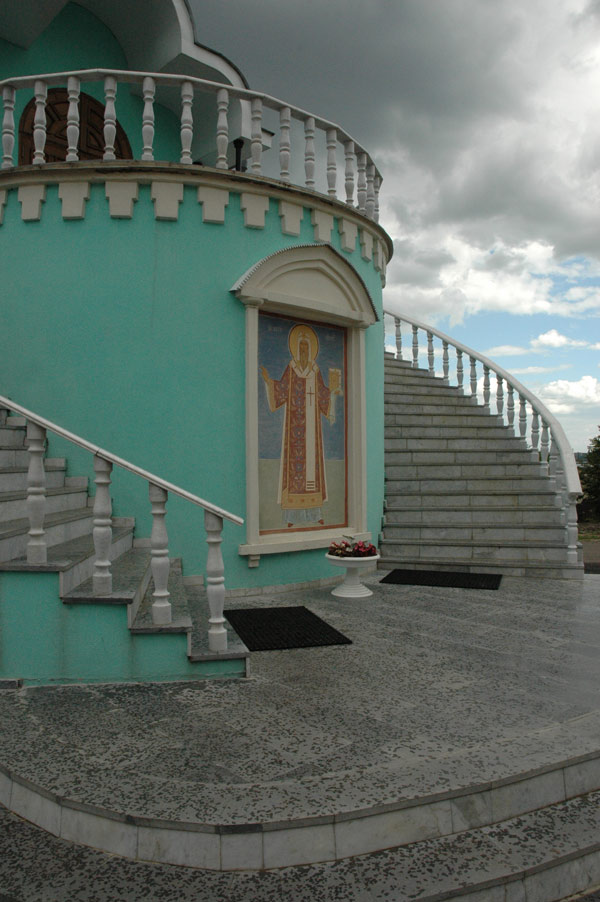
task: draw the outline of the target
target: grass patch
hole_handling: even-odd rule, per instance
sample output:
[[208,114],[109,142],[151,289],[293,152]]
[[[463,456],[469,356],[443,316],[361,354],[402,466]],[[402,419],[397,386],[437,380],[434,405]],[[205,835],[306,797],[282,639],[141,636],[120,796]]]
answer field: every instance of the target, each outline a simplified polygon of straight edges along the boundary
[[600,540],[600,522],[594,521],[595,522],[590,521],[588,522],[580,522],[578,525],[579,538],[582,542],[596,540]]

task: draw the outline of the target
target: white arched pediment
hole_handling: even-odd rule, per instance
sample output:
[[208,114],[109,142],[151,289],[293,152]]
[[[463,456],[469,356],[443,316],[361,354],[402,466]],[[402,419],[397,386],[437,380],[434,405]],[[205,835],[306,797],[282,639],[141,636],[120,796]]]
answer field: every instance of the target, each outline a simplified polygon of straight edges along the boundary
[[231,290],[242,303],[259,304],[265,310],[271,309],[297,316],[309,316],[314,319],[365,328],[379,320],[376,311],[364,282],[343,256],[328,245],[303,245],[279,251],[265,258],[251,268],[232,286]]

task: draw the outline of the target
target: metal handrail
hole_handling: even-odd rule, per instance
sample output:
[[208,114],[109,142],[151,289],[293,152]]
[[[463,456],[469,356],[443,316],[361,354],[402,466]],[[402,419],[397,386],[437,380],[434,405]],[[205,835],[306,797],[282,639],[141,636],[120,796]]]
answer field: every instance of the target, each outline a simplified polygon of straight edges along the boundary
[[486,366],[505,381],[522,397],[529,401],[533,410],[545,420],[551,432],[563,464],[566,490],[569,495],[580,495],[582,490],[573,450],[563,429],[559,422],[542,402],[530,391],[503,368],[488,358],[459,341],[454,339],[437,329],[403,313],[399,314],[384,309],[384,314],[428,332]]
[[172,494],[176,495],[201,507],[205,510],[239,525],[245,523],[242,518],[219,507],[180,487],[175,485],[148,471],[86,440],[64,428],[38,415],[7,398],[0,395],[0,406],[22,415],[29,420],[89,452],[140,477]]

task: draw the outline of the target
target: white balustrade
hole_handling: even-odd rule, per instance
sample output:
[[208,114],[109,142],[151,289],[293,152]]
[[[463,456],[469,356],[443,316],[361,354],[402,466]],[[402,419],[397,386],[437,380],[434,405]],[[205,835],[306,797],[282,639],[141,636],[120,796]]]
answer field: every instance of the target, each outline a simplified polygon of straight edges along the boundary
[[154,99],[155,95],[155,81],[151,76],[146,76],[143,81],[143,95],[144,103],[142,123],[142,133],[143,145],[142,160],[146,161],[150,161],[154,160],[153,147],[155,128]]
[[488,366],[484,365],[483,397],[484,401],[484,409],[488,414],[490,411],[490,370]]
[[445,385],[449,385],[449,359],[448,342],[443,340],[442,347],[443,348],[442,353],[443,380]]
[[305,150],[304,154],[305,170],[305,184],[307,188],[314,189],[315,183],[315,121],[314,117],[307,117],[304,124],[305,140]]
[[549,428],[548,424],[544,418],[542,418],[542,430],[541,437],[540,458],[542,463],[547,464],[549,455]]
[[12,168],[13,164],[13,157],[15,141],[15,129],[14,112],[16,91],[14,87],[10,85],[3,86],[2,94],[4,111],[3,112],[2,137],[3,154],[2,169]]
[[290,182],[291,139],[291,111],[290,107],[283,107],[280,112],[280,140],[279,144],[280,174],[280,179],[286,183]]
[[223,614],[225,593],[224,574],[224,565],[221,550],[223,519],[209,511],[205,511],[204,516],[208,547],[206,570],[206,586],[207,598],[210,612],[208,636],[210,650],[214,652],[224,652],[227,648],[227,635]]
[[159,486],[149,482],[149,495],[151,504],[153,520],[151,534],[151,568],[154,585],[152,609],[152,617],[154,625],[165,625],[171,623],[171,605],[169,599],[168,582],[170,567],[168,544],[168,538],[165,521],[168,494],[166,490]]
[[395,341],[396,345],[397,359],[402,360],[402,334],[400,321],[396,318],[395,325]]
[[413,368],[418,368],[419,346],[418,327],[413,325],[412,330],[412,358],[413,356],[412,364]]
[[47,560],[47,547],[44,526],[46,503],[46,481],[44,461],[46,430],[34,422],[28,420],[27,427],[27,437],[29,461],[27,479],[27,494],[26,505],[29,523],[29,537],[27,547],[27,563],[32,564],[45,564]]
[[508,384],[507,397],[508,395],[507,404],[507,422],[508,426],[514,435],[514,418],[515,414],[514,393],[514,388],[512,384]]
[[457,385],[461,393],[464,391],[464,372],[463,357],[463,353],[461,349],[457,349],[457,361],[456,365],[457,373]]
[[527,419],[526,403],[526,399],[523,395],[519,395],[519,434],[521,439],[526,439]]
[[[90,69],[59,73],[46,76],[21,76],[0,82],[3,105],[2,134],[2,169],[13,167],[16,136],[14,113],[19,91],[35,92],[35,112],[33,126],[33,162],[40,166],[45,164],[47,89],[67,85],[69,104],[66,116],[67,162],[78,163],[81,128],[80,101],[84,83],[100,83],[104,89],[103,161],[115,162],[118,125],[116,99],[118,85],[122,83],[140,88],[143,98],[141,121],[142,145],[141,160],[149,162],[155,160],[155,102],[161,102],[162,86],[179,89],[181,99],[180,122],[180,151],[178,163],[192,165],[192,147],[196,136],[201,135],[206,156],[216,168],[226,170],[229,165],[229,144],[247,140],[247,133],[231,141],[229,115],[232,99],[250,109],[250,175],[263,175],[263,118],[265,109],[279,115],[279,178],[287,184],[291,181],[292,138],[296,141],[292,120],[302,123],[304,130],[304,156],[305,186],[311,190],[317,190],[316,169],[324,173],[325,190],[330,198],[338,198],[338,187],[343,182],[344,197],[338,199],[374,221],[379,219],[379,194],[382,180],[373,160],[352,138],[336,125],[264,94],[229,85],[225,87],[203,79],[167,73],[143,73],[124,70]],[[197,122],[206,109],[206,104],[195,104],[197,92],[213,95],[216,114],[212,150],[206,140],[205,121]],[[341,150],[344,158],[343,178],[338,169]],[[324,137],[325,161],[321,161],[323,137],[317,142],[317,132]]]
[[115,145],[117,125],[116,109],[117,79],[113,76],[107,76],[104,81],[105,106],[104,115],[104,136],[105,146],[103,155],[103,159],[107,161],[112,161],[116,159],[115,150]]
[[[193,86],[190,81],[183,81],[181,88],[181,123],[180,127],[181,145],[181,153],[180,162],[185,165],[192,164],[191,148],[193,139],[193,117],[192,110],[194,95]],[[227,164],[226,156],[227,144],[227,91],[224,89],[217,94],[217,134],[216,138],[217,146],[217,168],[226,168]],[[225,165],[220,164],[220,155],[223,151],[223,129],[222,116],[223,92],[225,96],[224,134],[225,143],[224,147]]]
[[435,374],[434,356],[433,339],[433,334],[428,331],[427,334],[427,347],[428,365],[428,369],[429,375],[434,376]]
[[112,504],[110,494],[111,473],[113,464],[109,461],[97,455],[94,458],[94,465],[96,492],[93,509],[93,537],[95,552],[95,557],[92,581],[94,596],[110,595],[112,591],[112,578],[110,556],[110,549],[112,541]]
[[68,78],[67,87],[68,97],[69,103],[67,117],[67,137],[68,147],[66,157],[66,162],[77,162],[79,158],[78,149],[80,127],[79,112],[80,80],[76,77],[72,76]]
[[33,130],[34,147],[33,164],[38,165],[42,165],[45,161],[46,126],[46,115],[47,85],[44,81],[36,80],[34,88],[35,100],[35,110]]
[[496,394],[496,405],[498,417],[499,416],[503,418],[504,414],[504,401],[503,384],[503,380],[501,376],[496,376],[497,383]]
[[539,417],[538,413],[534,409],[533,413],[532,420],[531,445],[532,449],[537,451],[539,442]]
[[262,124],[263,106],[261,98],[254,98],[251,103],[251,163],[250,168],[253,174],[260,175],[262,170]]
[[336,157],[337,145],[337,133],[335,128],[331,128],[326,130],[327,165],[327,175],[328,195],[335,197],[336,195],[337,163]]
[[470,385],[471,395],[474,399],[477,394],[477,381],[476,358],[470,355]]

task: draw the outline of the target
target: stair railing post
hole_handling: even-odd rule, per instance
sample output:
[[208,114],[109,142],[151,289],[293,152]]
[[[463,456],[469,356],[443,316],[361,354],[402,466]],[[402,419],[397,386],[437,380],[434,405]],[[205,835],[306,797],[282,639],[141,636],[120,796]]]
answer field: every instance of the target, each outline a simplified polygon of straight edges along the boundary
[[497,415],[504,419],[504,399],[503,382],[503,378],[496,373],[496,380],[497,384],[496,393],[496,401]]
[[286,183],[290,183],[291,136],[291,107],[283,107],[280,112],[280,138],[279,143],[280,179]]
[[208,603],[210,611],[208,637],[209,649],[214,652],[224,652],[227,648],[227,635],[223,614],[225,593],[224,576],[224,564],[221,550],[223,519],[210,511],[205,510],[204,517],[208,548],[206,570],[206,587]]
[[567,500],[567,563],[574,565],[578,563],[578,553],[577,546],[578,540],[577,511],[576,504],[578,496],[577,493],[569,493]]
[[490,371],[488,366],[484,364],[483,398],[484,400],[484,409],[486,413],[490,413]]
[[153,523],[151,534],[151,567],[154,584],[152,611],[152,620],[155,625],[164,625],[171,622],[171,605],[169,600],[168,581],[170,566],[168,543],[168,537],[165,523],[166,505],[168,494],[166,490],[152,483],[149,483],[149,494],[152,510]]
[[519,399],[520,403],[519,408],[519,434],[520,438],[526,441],[527,414],[526,409],[526,399],[521,395],[519,395]]
[[307,188],[314,189],[315,185],[315,121],[314,117],[307,117],[304,123],[305,144],[304,153],[305,179],[305,184]]
[[448,342],[444,340],[442,343],[443,352],[442,355],[443,377],[444,385],[449,385],[449,359]]
[[27,435],[29,458],[29,462],[27,478],[27,498],[26,503],[29,522],[29,537],[27,547],[27,563],[32,564],[47,564],[47,547],[44,526],[46,503],[46,481],[44,461],[46,430],[30,420],[27,424]]
[[348,140],[344,144],[345,156],[345,178],[346,204],[351,207],[353,206],[354,198],[355,172],[355,162],[354,141]]
[[412,354],[413,358],[412,363],[413,368],[418,368],[419,346],[418,327],[414,324],[412,327]]
[[396,359],[401,360],[403,359],[402,354],[402,342],[401,323],[401,319],[397,317],[394,317],[395,331],[396,355]]
[[470,356],[470,384],[471,396],[476,399],[477,393],[477,379],[476,362],[476,358]]
[[514,392],[514,388],[512,384],[508,384],[508,388],[507,393],[508,396],[507,401],[507,419],[508,427],[514,435],[514,419],[515,413]]
[[112,580],[111,565],[109,554],[112,541],[112,506],[110,494],[112,463],[96,455],[94,461],[96,493],[93,508],[93,537],[95,552],[95,557],[92,581],[94,595],[110,595],[112,591]]
[[327,192],[331,197],[336,197],[337,167],[337,130],[333,128],[326,129],[326,143],[327,157],[326,166]]
[[537,412],[533,409],[532,421],[531,442],[532,449],[535,451],[538,451],[539,439],[540,435],[539,424],[539,416]]
[[428,371],[430,376],[434,376],[435,374],[434,356],[433,339],[433,334],[428,331],[427,334],[427,341],[428,367]]
[[545,419],[542,418],[541,446],[540,453],[542,463],[547,464],[549,459],[549,426]]
[[464,381],[464,375],[463,354],[462,350],[458,349],[456,351],[456,363],[457,385],[460,392],[462,395],[464,393],[464,389],[463,385]]

